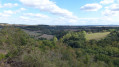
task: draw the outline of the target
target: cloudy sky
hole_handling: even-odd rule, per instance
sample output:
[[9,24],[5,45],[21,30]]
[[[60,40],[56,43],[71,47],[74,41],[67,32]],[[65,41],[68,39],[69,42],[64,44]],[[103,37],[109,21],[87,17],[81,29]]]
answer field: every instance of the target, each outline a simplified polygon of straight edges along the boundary
[[113,25],[119,25],[119,0],[0,0],[0,23],[18,24],[27,24],[34,25],[39,24],[56,25]]

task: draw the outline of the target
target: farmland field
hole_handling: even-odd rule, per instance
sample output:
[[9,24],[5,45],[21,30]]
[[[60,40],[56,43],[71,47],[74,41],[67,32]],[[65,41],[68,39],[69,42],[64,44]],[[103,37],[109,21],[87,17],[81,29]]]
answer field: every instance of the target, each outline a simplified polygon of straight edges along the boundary
[[107,36],[110,32],[98,32],[100,33],[96,33],[86,34],[86,39],[89,40],[94,40],[92,39],[96,40],[99,40]]

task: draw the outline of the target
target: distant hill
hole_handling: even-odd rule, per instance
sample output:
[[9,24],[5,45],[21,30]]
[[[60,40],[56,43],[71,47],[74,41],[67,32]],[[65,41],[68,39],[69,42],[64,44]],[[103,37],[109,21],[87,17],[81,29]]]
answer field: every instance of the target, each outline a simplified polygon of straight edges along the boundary
[[1,23],[0,25],[0,29],[1,28],[5,26],[12,26],[23,29],[24,31],[32,37],[35,37],[36,39],[43,38],[47,39],[51,39],[55,36],[58,38],[62,37],[64,35],[68,32],[75,32],[73,31],[78,32],[83,31],[95,33],[98,32],[102,32],[106,30],[107,31],[111,29],[114,29],[119,30],[119,25],[79,25],[75,26],[67,25],[29,25],[17,24],[13,24]]

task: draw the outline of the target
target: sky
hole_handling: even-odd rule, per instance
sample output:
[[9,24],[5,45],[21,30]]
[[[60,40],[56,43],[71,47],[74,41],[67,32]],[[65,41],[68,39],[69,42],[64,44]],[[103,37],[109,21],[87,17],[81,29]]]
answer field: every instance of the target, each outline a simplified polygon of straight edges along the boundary
[[47,25],[119,25],[119,0],[0,0],[0,23],[18,24],[34,25],[38,25],[42,24]]

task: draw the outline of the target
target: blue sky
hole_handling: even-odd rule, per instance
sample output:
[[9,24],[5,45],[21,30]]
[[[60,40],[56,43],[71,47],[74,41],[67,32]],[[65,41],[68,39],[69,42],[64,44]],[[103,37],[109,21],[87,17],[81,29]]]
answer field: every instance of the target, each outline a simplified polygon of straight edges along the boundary
[[0,23],[18,24],[36,25],[39,24],[56,25],[113,25],[118,25],[119,21],[119,0],[0,0]]

